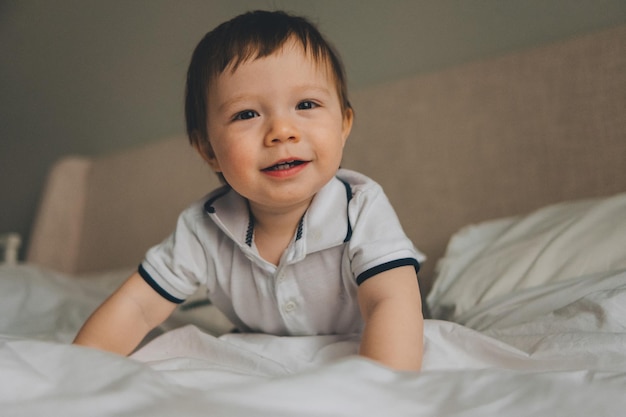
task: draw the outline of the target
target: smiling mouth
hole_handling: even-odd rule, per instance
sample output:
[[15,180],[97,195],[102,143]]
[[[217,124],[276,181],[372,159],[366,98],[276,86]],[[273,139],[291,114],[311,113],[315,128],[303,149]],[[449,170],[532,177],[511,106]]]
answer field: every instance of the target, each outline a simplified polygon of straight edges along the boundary
[[269,172],[274,171],[282,171],[290,169],[306,163],[308,161],[297,160],[293,160],[291,161],[287,161],[281,162],[267,168],[265,168],[261,171]]

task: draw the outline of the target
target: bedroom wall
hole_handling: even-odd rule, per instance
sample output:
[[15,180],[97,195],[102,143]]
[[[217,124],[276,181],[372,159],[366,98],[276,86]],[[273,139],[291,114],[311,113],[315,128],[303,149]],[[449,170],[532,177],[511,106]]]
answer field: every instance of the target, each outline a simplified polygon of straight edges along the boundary
[[417,1],[405,0],[256,0],[189,0],[178,2],[162,0],[100,1],[59,0],[54,2],[28,0],[24,1],[0,1],[0,200],[0,233],[14,231],[28,236],[46,173],[56,159],[65,154],[99,155],[175,135],[183,131],[182,96],[186,66],[193,47],[205,32],[223,20],[250,9],[283,9],[311,17],[337,47],[344,58],[352,89],[356,89],[422,72],[429,72],[467,62],[603,29],[626,23],[626,2],[622,0],[537,0],[515,1],[487,0],[469,2],[458,0]]

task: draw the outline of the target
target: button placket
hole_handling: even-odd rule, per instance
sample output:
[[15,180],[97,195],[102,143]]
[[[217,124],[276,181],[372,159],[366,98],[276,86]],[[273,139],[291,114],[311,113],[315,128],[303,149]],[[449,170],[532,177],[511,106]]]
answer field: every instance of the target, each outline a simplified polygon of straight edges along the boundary
[[298,316],[299,318],[298,311],[299,305],[298,300],[300,295],[298,291],[298,287],[295,281],[289,278],[288,272],[283,269],[285,268],[279,268],[275,276],[275,292],[277,307],[284,321],[285,326],[289,331],[291,333],[298,330],[300,326]]

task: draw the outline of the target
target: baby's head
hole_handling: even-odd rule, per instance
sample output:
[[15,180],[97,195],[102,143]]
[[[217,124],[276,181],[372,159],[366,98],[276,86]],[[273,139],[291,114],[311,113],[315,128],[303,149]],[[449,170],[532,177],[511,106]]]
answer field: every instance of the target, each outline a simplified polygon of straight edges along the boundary
[[190,142],[197,149],[206,154],[211,154],[208,131],[208,95],[214,81],[225,71],[235,72],[239,65],[246,62],[271,55],[279,50],[289,41],[294,41],[301,46],[308,56],[318,64],[326,66],[334,80],[342,111],[345,116],[352,111],[347,94],[347,85],[344,68],[337,54],[313,24],[304,18],[290,15],[283,12],[255,11],[240,15],[220,25],[206,35],[195,48],[188,71],[185,102],[186,127]]

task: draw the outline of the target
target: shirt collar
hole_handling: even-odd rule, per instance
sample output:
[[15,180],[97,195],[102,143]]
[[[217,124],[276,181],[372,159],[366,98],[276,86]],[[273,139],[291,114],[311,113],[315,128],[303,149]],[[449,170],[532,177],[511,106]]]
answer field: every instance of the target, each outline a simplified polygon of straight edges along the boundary
[[[349,184],[345,183],[334,176],[315,196],[303,218],[292,242],[286,252],[285,260],[290,263],[299,261],[308,254],[312,253],[342,244],[350,238],[351,228],[348,217],[348,203],[352,195]],[[250,250],[250,243],[253,231],[253,223],[247,200],[227,185],[213,192],[204,205],[204,210],[222,231],[247,252]]]

